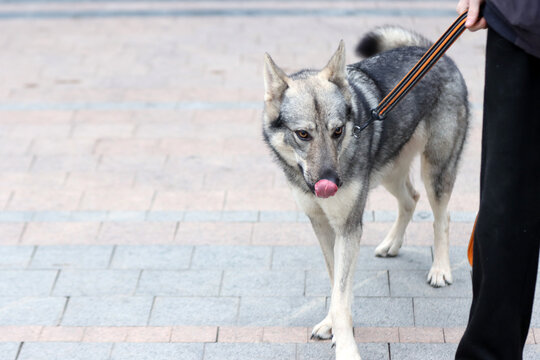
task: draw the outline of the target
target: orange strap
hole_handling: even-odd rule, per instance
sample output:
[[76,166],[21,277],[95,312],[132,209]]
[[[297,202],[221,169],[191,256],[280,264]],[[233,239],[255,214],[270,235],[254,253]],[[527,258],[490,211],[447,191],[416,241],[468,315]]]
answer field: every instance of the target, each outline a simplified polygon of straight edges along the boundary
[[475,220],[475,222],[472,231],[469,242],[467,254],[469,263],[472,267],[473,265],[473,249],[475,232],[478,216],[477,216]]

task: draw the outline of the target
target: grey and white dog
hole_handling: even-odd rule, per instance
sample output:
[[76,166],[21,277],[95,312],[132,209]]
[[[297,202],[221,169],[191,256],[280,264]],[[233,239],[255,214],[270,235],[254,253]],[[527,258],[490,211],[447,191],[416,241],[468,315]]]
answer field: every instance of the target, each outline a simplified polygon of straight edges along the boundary
[[469,113],[466,86],[458,69],[448,57],[443,57],[403,100],[390,112],[384,121],[376,121],[355,137],[352,128],[370,120],[370,112],[419,59],[430,45],[429,41],[417,34],[398,27],[385,26],[368,33],[358,45],[357,51],[367,58],[358,63],[346,66],[343,41],[323,70],[304,70],[287,76],[266,53],[264,66],[265,104],[263,119],[264,138],[285,174],[298,204],[308,216],[321,246],[332,287],[331,303],[328,315],[313,329],[313,337],[323,339],[333,338],[338,360],[361,359],[353,335],[351,309],[353,276],[362,233],[362,218],[369,189],[381,184],[397,199],[399,211],[397,219],[386,237],[374,251],[377,256],[396,256],[402,244],[405,230],[413,214],[419,195],[412,185],[409,173],[411,162],[418,153],[421,157],[421,172],[434,217],[434,260],[426,281],[434,287],[441,287],[452,283],[449,255],[449,219],[447,207],[456,177],[459,160],[467,133]]

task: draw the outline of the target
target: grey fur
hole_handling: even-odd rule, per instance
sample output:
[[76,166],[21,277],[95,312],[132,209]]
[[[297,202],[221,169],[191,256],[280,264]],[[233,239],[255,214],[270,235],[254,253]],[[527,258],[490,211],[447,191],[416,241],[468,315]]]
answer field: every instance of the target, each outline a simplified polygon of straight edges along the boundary
[[[350,343],[350,334],[344,329],[350,306],[343,298],[349,296],[348,284],[352,281],[357,250],[362,230],[362,217],[369,189],[382,183],[399,201],[399,218],[390,233],[377,249],[377,256],[395,256],[401,246],[406,225],[409,221],[419,196],[409,180],[409,165],[415,153],[421,153],[423,178],[435,218],[435,259],[427,281],[433,286],[444,286],[452,282],[448,253],[448,222],[446,208],[455,180],[459,161],[467,133],[469,117],[466,85],[458,69],[450,58],[444,56],[403,100],[390,112],[384,121],[376,121],[356,138],[352,135],[353,126],[362,124],[370,119],[370,111],[414,65],[427,49],[429,41],[419,35],[397,27],[376,28],[360,43],[370,40],[373,49],[385,50],[360,62],[348,66],[344,65],[345,53],[343,42],[323,71],[304,70],[288,76],[283,73],[267,54],[265,68],[265,110],[263,116],[263,132],[264,138],[284,172],[298,201],[310,219],[322,247],[332,283],[341,285],[333,289],[331,310],[327,318],[314,328],[314,337],[328,336],[328,328],[333,326],[338,354],[353,354]],[[328,178],[329,173],[338,178],[341,185],[333,198],[321,199],[314,195],[314,184],[321,179]],[[296,130],[306,130],[310,135],[310,141],[304,141],[296,134]],[[341,125],[344,133],[337,138],[332,135]]]

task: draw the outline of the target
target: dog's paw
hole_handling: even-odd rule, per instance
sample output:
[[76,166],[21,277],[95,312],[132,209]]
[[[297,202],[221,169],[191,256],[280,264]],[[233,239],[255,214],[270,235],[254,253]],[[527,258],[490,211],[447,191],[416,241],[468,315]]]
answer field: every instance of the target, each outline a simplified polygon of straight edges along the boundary
[[322,340],[326,340],[332,338],[332,323],[328,316],[326,318],[314,327],[312,331],[311,339]]
[[427,281],[431,286],[436,287],[443,287],[452,284],[453,280],[451,270],[433,266],[428,274]]
[[375,250],[375,256],[380,257],[396,257],[399,251],[400,247],[393,244],[396,242],[388,242],[384,241],[384,242],[377,246]]

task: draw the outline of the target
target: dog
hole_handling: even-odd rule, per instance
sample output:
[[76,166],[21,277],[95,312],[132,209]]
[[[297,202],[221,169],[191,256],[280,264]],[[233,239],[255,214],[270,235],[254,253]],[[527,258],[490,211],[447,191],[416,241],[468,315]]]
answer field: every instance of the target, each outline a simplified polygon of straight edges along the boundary
[[362,218],[369,190],[381,184],[398,200],[398,217],[385,239],[376,247],[375,256],[396,256],[402,244],[405,230],[412,217],[419,197],[410,180],[410,169],[413,158],[419,154],[421,158],[421,173],[434,217],[434,261],[426,279],[431,286],[442,287],[453,283],[449,255],[449,218],[447,209],[468,129],[470,111],[466,85],[460,72],[452,60],[445,55],[382,121],[375,121],[357,135],[353,127],[363,125],[371,118],[371,111],[425,53],[431,43],[423,36],[396,26],[386,26],[375,29],[364,36],[357,47],[357,52],[366,59],[347,66],[343,40],[323,70],[303,70],[287,76],[266,53],[263,73],[265,89],[263,119],[263,137],[285,175],[299,206],[308,216],[320,244],[332,286],[331,302],[328,314],[312,331],[312,338],[333,340],[337,360],[361,360],[354,338],[351,311],[353,278],[362,232]]

